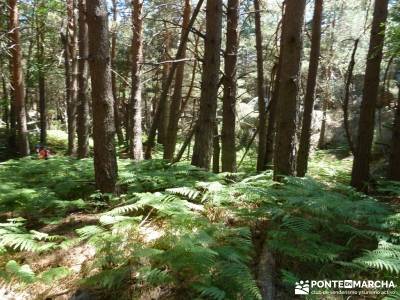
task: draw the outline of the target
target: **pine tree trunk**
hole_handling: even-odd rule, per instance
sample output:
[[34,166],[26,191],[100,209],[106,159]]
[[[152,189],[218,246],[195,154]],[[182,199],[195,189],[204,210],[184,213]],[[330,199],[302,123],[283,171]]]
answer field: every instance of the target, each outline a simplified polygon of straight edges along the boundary
[[296,115],[298,92],[298,86],[302,49],[302,32],[306,1],[304,0],[287,0],[283,22],[282,39],[281,64],[281,69],[279,81],[278,112],[276,142],[274,153],[274,178],[278,180],[281,175],[293,175],[295,168],[295,154]]
[[223,82],[224,87],[223,102],[223,120],[221,136],[222,144],[222,172],[236,172],[236,149],[235,140],[236,106],[236,98],[237,90],[236,85],[237,55],[239,44],[239,38],[238,29],[240,0],[228,0],[227,13],[227,28],[226,39],[225,62],[225,66]]
[[87,2],[87,16],[89,47],[89,63],[91,76],[93,116],[94,165],[95,171],[96,187],[102,192],[115,192],[117,177],[117,166],[115,144],[114,140],[115,132],[115,124],[113,108],[113,104],[111,80],[110,53],[109,44],[108,21],[107,7],[106,0],[91,0]]
[[10,34],[10,40],[12,44],[11,50],[11,66],[12,70],[11,79],[11,83],[13,90],[13,97],[15,108],[16,124],[17,150],[19,155],[26,156],[30,154],[26,116],[23,73],[22,70],[22,57],[19,24],[19,16],[17,2],[16,0],[9,0]]
[[112,0],[112,12],[113,26],[111,40],[111,67],[112,71],[111,74],[112,86],[112,90],[114,102],[114,112],[115,124],[116,132],[118,140],[118,144],[122,145],[124,141],[123,134],[121,126],[120,112],[120,108],[119,99],[117,93],[117,84],[115,70],[116,72],[116,66],[115,62],[117,46],[117,30],[116,26],[117,18],[117,0]]
[[86,0],[78,0],[79,16],[78,22],[79,24],[79,52],[78,75],[78,97],[77,101],[78,105],[77,110],[77,138],[78,142],[77,149],[77,154],[78,158],[83,158],[88,157],[89,153],[89,112],[88,89],[88,43],[86,15]]
[[[180,112],[182,101],[182,87],[184,75],[185,62],[179,62],[176,68],[176,73],[174,87],[174,91],[171,100],[169,116],[168,128],[167,133],[166,140],[164,144],[164,159],[171,160],[174,156],[177,138],[178,128],[178,124],[180,116]],[[182,44],[182,53],[181,58],[186,58],[187,39],[184,40],[185,36],[185,33],[188,29],[190,20],[191,6],[190,0],[185,0],[185,4],[183,14],[181,37],[180,44]]]
[[398,89],[399,87],[397,106],[395,112],[394,122],[393,126],[392,139],[391,152],[389,164],[389,171],[388,178],[392,180],[400,181],[400,84],[398,85]]
[[[9,100],[10,100],[8,96],[7,85],[5,77],[5,75],[2,75],[2,81],[3,97],[4,101],[3,106],[3,112],[2,119],[6,126],[7,132],[10,128],[10,124],[9,117],[10,114],[9,109]],[[1,65],[0,68],[3,69],[3,65]]]
[[384,27],[388,13],[388,0],[375,1],[369,49],[367,59],[364,83],[363,96],[361,104],[360,116],[358,130],[358,141],[356,147],[356,154],[353,163],[352,175],[351,180],[351,185],[357,189],[366,191],[368,187],[367,183],[369,179],[369,170],[372,144],[374,133],[375,110],[377,101],[379,82],[380,69],[383,52],[384,36]]
[[256,49],[257,55],[257,92],[258,98],[259,122],[258,126],[259,130],[258,147],[257,167],[257,171],[261,171],[265,170],[266,139],[267,128],[266,127],[266,114],[265,91],[264,82],[263,59],[263,48],[262,41],[261,24],[260,7],[259,0],[254,0],[255,18]]
[[[158,133],[157,138],[157,142],[160,144],[165,145],[168,127],[169,115],[170,104],[169,97],[163,99],[164,101],[158,103],[159,119],[157,122],[157,129]],[[164,51],[163,60],[166,61],[170,59],[169,53],[171,46],[171,34],[167,28],[165,28],[164,45]],[[168,75],[170,71],[171,67],[171,63],[163,63],[162,80],[162,90],[166,89],[170,90],[170,87],[166,87]]]
[[353,51],[352,52],[351,59],[349,63],[346,81],[345,86],[345,93],[343,103],[343,118],[345,131],[350,150],[353,155],[355,154],[355,150],[349,124],[349,112],[350,90],[351,84],[352,82],[353,72],[355,64],[355,57],[359,42],[359,39],[356,39],[354,43]]
[[219,173],[220,171],[220,155],[221,151],[220,142],[220,136],[218,130],[218,125],[216,121],[214,128],[213,137],[213,173]]
[[68,54],[69,61],[67,62],[70,64],[68,73],[70,77],[69,82],[69,97],[67,97],[67,107],[68,129],[68,154],[73,155],[76,150],[75,138],[76,134],[76,114],[77,92],[78,88],[77,83],[78,63],[77,58],[77,26],[75,10],[76,4],[76,0],[67,0],[67,9],[68,21],[66,38],[69,56]]
[[210,166],[213,148],[213,135],[216,117],[220,62],[220,53],[222,29],[222,0],[207,0],[206,13],[206,32],[205,47],[201,88],[200,105],[199,119],[196,127],[194,148],[191,163],[196,166],[208,170]]
[[[272,169],[274,150],[276,127],[277,109],[277,105],[279,90],[280,65],[279,60],[276,66],[276,74],[271,95],[269,114],[268,119],[268,123],[266,136],[265,163],[266,168]],[[273,79],[273,75],[272,77],[271,79]]]
[[320,51],[321,37],[321,26],[323,6],[323,0],[316,0],[315,3],[313,21],[311,44],[311,49],[308,73],[306,92],[304,100],[304,109],[302,123],[301,135],[297,161],[297,176],[304,177],[307,171],[309,154],[310,148],[311,130],[312,118],[315,95],[315,91],[318,69]]
[[[319,138],[317,146],[318,149],[325,149],[326,145],[325,139],[326,125],[327,113],[328,99],[330,99],[330,95],[329,91],[327,91],[323,100],[322,109],[322,118],[320,132]],[[329,74],[327,78],[330,78],[331,75],[330,74],[331,72],[329,70],[328,74]],[[331,79],[327,79],[328,81]]]
[[[188,27],[188,29],[184,31],[184,35],[181,37],[181,41],[185,41],[185,43],[181,42],[178,47],[178,49],[176,53],[175,60],[181,59],[184,51],[186,42],[188,38],[191,27],[192,28],[195,21],[204,1],[205,0],[199,0],[196,7],[193,12]],[[151,157],[152,149],[154,146],[157,127],[157,123],[155,122],[159,119],[160,111],[157,107],[151,127],[149,131],[148,138],[146,143],[145,158],[150,159]],[[178,65],[175,63],[173,63],[170,70],[160,97],[160,104],[168,98],[169,87],[171,86],[175,73],[176,69]]]
[[[16,153],[17,152],[16,129],[16,122],[14,92],[12,86],[11,77],[9,77],[9,85],[6,84],[5,75],[6,77],[6,72],[4,72],[2,77],[3,79],[3,85],[4,95],[8,94],[9,98],[9,127],[7,141],[8,147],[12,153]],[[9,70],[9,74],[12,74],[13,70],[12,69],[13,62],[12,64],[12,58],[10,55],[8,64]],[[10,42],[9,40],[9,46],[11,49],[12,44],[11,40]]]
[[130,134],[129,147],[130,157],[134,160],[139,161],[143,159],[142,132],[142,106],[141,83],[141,64],[143,60],[143,18],[142,14],[143,4],[143,0],[134,0],[133,3],[132,26],[133,33],[132,50],[132,82],[131,99],[129,107],[130,115]]
[[47,115],[45,88],[45,84],[44,61],[44,39],[43,24],[38,18],[36,15],[36,49],[37,53],[38,73],[38,80],[39,102],[40,124],[40,145],[46,145],[47,141],[47,122],[46,113]]

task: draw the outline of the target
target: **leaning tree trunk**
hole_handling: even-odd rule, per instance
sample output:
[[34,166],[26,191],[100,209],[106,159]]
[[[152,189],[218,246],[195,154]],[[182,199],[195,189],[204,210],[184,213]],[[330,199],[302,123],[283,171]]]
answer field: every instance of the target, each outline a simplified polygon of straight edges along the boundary
[[349,109],[350,93],[350,89],[352,82],[353,72],[355,64],[355,58],[356,52],[358,47],[359,39],[356,39],[354,43],[353,51],[352,52],[351,59],[349,63],[346,81],[345,86],[345,93],[343,103],[343,118],[345,131],[350,150],[353,155],[355,154],[355,149],[350,129],[349,120]]
[[89,113],[88,90],[88,39],[87,32],[86,9],[86,0],[78,0],[79,12],[79,17],[78,21],[79,25],[79,53],[78,76],[78,96],[77,103],[78,101],[77,114],[77,138],[78,142],[77,149],[77,154],[78,158],[83,158],[88,157],[89,153]]
[[129,146],[130,157],[134,160],[139,161],[143,159],[142,132],[142,107],[141,84],[141,64],[143,60],[143,18],[142,14],[143,4],[143,0],[134,0],[133,3],[132,26],[133,31],[132,52],[132,82],[131,97],[129,107],[130,122]]
[[70,64],[68,73],[70,77],[69,80],[69,86],[67,87],[69,90],[67,99],[68,139],[68,154],[71,155],[75,153],[76,147],[75,143],[76,129],[76,112],[77,92],[78,88],[77,83],[78,63],[77,58],[77,26],[75,9],[76,5],[76,0],[67,0],[67,9],[68,21],[67,28],[66,39],[68,50],[68,57],[69,59],[68,64]]
[[[187,39],[188,39],[189,33],[198,15],[203,4],[204,0],[199,0],[196,7],[193,12],[187,30],[185,30],[181,38],[181,42],[178,47],[175,58],[175,61],[182,59]],[[165,102],[168,96],[169,89],[171,85],[178,65],[176,63],[172,63],[170,70],[163,89],[161,93],[159,103]],[[157,126],[156,122],[153,122],[151,126],[146,144],[145,159],[151,159],[152,150],[155,144],[155,138],[156,134]],[[160,111],[157,107],[155,114],[154,119],[159,119]]]
[[316,0],[315,3],[312,32],[311,47],[307,84],[305,97],[304,100],[304,110],[303,115],[301,136],[297,160],[297,176],[302,177],[306,174],[307,170],[310,147],[311,132],[311,128],[313,109],[315,94],[316,81],[317,77],[319,60],[321,39],[321,25],[323,6],[323,0]]
[[274,156],[274,178],[278,180],[281,175],[294,175],[295,155],[296,114],[298,93],[298,86],[302,48],[302,32],[306,1],[304,0],[287,0],[286,3],[285,15],[283,20],[281,62],[281,69],[279,81],[278,110],[276,141]]
[[101,192],[115,192],[117,177],[117,164],[114,138],[115,134],[115,128],[111,80],[110,53],[109,44],[108,21],[108,17],[106,0],[91,0],[87,2],[87,16],[89,47],[89,63],[91,76],[93,116],[94,165],[95,172],[96,186]]
[[201,88],[200,105],[200,109],[198,122],[195,133],[195,141],[193,151],[192,159],[191,163],[195,166],[209,170],[213,149],[213,135],[216,118],[217,101],[219,81],[220,57],[221,38],[222,30],[222,0],[207,0],[206,13],[206,32],[205,47]]
[[369,179],[369,172],[372,143],[374,134],[375,110],[377,101],[379,82],[380,69],[383,52],[384,36],[384,30],[388,12],[388,0],[375,1],[370,41],[365,74],[363,94],[361,105],[360,116],[358,130],[358,137],[353,165],[351,180],[351,185],[357,189],[366,191],[368,187],[367,183]]
[[236,172],[236,157],[235,134],[236,112],[236,98],[237,90],[236,85],[237,55],[239,44],[238,24],[239,20],[239,16],[240,0],[228,0],[227,13],[227,26],[226,39],[225,62],[225,66],[223,82],[224,89],[223,100],[223,119],[221,136],[222,144],[222,172]]
[[400,181],[400,83],[398,86],[398,89],[399,87],[397,106],[396,108],[394,121],[393,128],[392,139],[391,152],[389,164],[389,171],[388,178],[392,180]]
[[266,112],[265,93],[264,82],[263,59],[263,55],[261,25],[260,7],[259,0],[254,0],[255,18],[256,45],[257,61],[257,85],[258,105],[259,115],[258,126],[259,130],[258,146],[257,171],[265,170],[266,138],[266,118],[267,114]]
[[23,74],[22,69],[22,56],[19,24],[18,15],[19,17],[17,2],[16,0],[9,0],[10,40],[12,44],[11,51],[11,67],[12,71],[11,78],[11,83],[13,90],[13,98],[15,105],[16,124],[17,148],[18,154],[22,156],[26,156],[30,154],[26,117]]
[[[184,72],[185,62],[179,62],[176,68],[176,73],[174,87],[174,91],[171,100],[169,116],[168,127],[166,138],[164,145],[164,159],[172,160],[175,152],[178,129],[178,124],[180,116],[180,112],[182,101],[182,85],[184,77]],[[185,40],[185,33],[188,29],[190,18],[191,7],[190,0],[185,0],[185,4],[184,9],[181,36],[180,44],[183,44],[181,59],[185,58],[186,54],[187,42],[187,37]]]

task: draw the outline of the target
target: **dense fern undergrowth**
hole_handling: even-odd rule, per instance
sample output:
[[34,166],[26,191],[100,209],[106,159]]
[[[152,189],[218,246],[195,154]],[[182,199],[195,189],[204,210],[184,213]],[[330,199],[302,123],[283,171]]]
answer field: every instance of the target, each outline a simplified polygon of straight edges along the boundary
[[[264,239],[276,262],[275,276],[279,299],[293,299],[294,283],[301,279],[363,279],[395,280],[399,286],[400,260],[400,216],[396,202],[400,194],[400,184],[392,182],[377,182],[377,198],[355,192],[347,186],[351,160],[346,158],[337,162],[328,152],[317,152],[313,158],[309,178],[288,178],[282,183],[273,182],[270,172],[258,174],[248,172],[212,174],[193,167],[184,162],[172,165],[160,159],[136,163],[123,159],[119,159],[120,181],[120,196],[98,194],[94,188],[92,162],[89,158],[81,161],[59,155],[43,161],[33,159],[9,160],[0,164],[0,223],[1,283],[30,299],[41,299],[82,289],[101,299],[253,299],[261,299],[255,276],[255,261],[257,250],[254,241],[256,233]],[[53,253],[63,256],[82,246],[92,247],[94,253],[77,269],[50,258]],[[51,263],[42,264],[34,263],[45,258]],[[77,222],[69,223],[71,216],[75,216]]]

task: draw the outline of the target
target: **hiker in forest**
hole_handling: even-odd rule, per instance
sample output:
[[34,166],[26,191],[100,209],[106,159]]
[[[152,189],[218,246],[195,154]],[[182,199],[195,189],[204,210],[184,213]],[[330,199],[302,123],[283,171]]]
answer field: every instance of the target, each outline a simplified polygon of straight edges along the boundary
[[38,157],[39,159],[43,159],[47,160],[48,159],[50,155],[50,151],[45,147],[44,146],[40,146],[39,148]]

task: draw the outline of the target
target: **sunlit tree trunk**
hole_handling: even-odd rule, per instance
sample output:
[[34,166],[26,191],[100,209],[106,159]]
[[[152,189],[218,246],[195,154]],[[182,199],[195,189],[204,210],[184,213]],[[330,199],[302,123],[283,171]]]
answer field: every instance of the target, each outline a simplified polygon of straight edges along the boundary
[[88,89],[88,38],[87,33],[86,10],[86,0],[78,0],[79,16],[78,22],[79,24],[79,52],[78,75],[78,92],[77,105],[78,103],[77,112],[77,140],[78,138],[77,154],[78,158],[86,158],[89,154],[89,112]]
[[17,2],[16,0],[9,0],[8,5],[9,3],[10,40],[12,44],[11,50],[11,68],[12,72],[11,77],[11,83],[13,90],[13,99],[15,107],[16,124],[17,150],[19,155],[26,156],[30,154],[30,150],[28,136],[25,105],[24,82],[22,68],[22,58],[20,34],[19,21],[19,16]]
[[132,26],[133,33],[132,48],[132,82],[131,99],[129,107],[130,117],[130,131],[129,150],[131,158],[138,161],[143,159],[142,132],[142,107],[141,84],[141,64],[143,60],[143,17],[142,13],[143,5],[143,0],[134,0],[133,3]]
[[67,12],[68,20],[66,38],[67,45],[68,49],[69,67],[69,83],[67,89],[69,89],[67,100],[68,138],[68,154],[73,155],[76,150],[75,136],[76,138],[76,115],[77,93],[78,89],[77,82],[78,65],[77,56],[77,25],[75,9],[76,9],[76,0],[67,0]]
[[367,59],[365,75],[364,81],[363,96],[361,104],[360,116],[358,130],[358,137],[353,165],[351,181],[351,185],[357,189],[366,191],[368,186],[367,183],[369,179],[370,163],[372,143],[374,134],[375,114],[378,93],[381,62],[383,54],[384,34],[384,30],[388,12],[388,0],[375,1],[369,49]]
[[203,63],[203,68],[201,88],[200,105],[199,119],[195,132],[195,140],[191,164],[209,170],[213,148],[213,135],[216,118],[217,101],[219,77],[220,59],[220,54],[222,27],[222,0],[207,0],[206,15],[206,30],[205,49]]
[[323,6],[323,0],[316,0],[315,2],[313,22],[311,44],[311,49],[308,73],[306,92],[304,100],[304,109],[302,123],[301,135],[297,161],[297,176],[303,177],[307,171],[308,161],[310,148],[311,130],[312,117],[315,95],[315,90],[318,71],[321,37],[321,26]]
[[[158,130],[157,141],[159,144],[165,145],[168,127],[169,118],[169,114],[170,104],[169,97],[166,97],[163,102],[159,101],[158,105],[158,109],[160,113],[159,116],[159,120],[155,120],[157,123]],[[164,49],[163,60],[167,62],[170,58],[169,54],[171,46],[171,33],[165,25]],[[162,90],[167,89],[166,85],[167,83],[168,75],[170,71],[171,67],[171,63],[164,63],[162,73]]]
[[[3,106],[3,112],[2,119],[6,126],[6,129],[9,130],[10,128],[10,124],[9,117],[10,113],[9,108],[9,100],[6,79],[4,73],[1,77],[3,93],[3,97],[4,101]],[[0,69],[3,69],[3,64],[1,64],[0,67]],[[1,59],[0,62],[2,62]]]
[[295,168],[295,153],[296,114],[298,97],[298,85],[300,69],[302,49],[302,32],[306,1],[304,0],[287,0],[283,22],[282,39],[281,64],[281,69],[279,81],[278,110],[276,141],[274,155],[274,178],[279,179],[281,175],[293,175]]
[[115,145],[114,139],[115,135],[115,124],[113,108],[113,102],[111,80],[111,74],[109,40],[107,7],[106,0],[91,0],[87,2],[87,16],[89,47],[89,63],[91,76],[93,116],[94,165],[95,171],[96,187],[102,192],[115,192],[117,177],[117,165]]
[[220,171],[220,160],[221,156],[220,137],[218,129],[218,125],[216,121],[214,128],[213,137],[213,163],[212,161],[213,166],[212,171],[213,169],[213,173],[219,173]]

